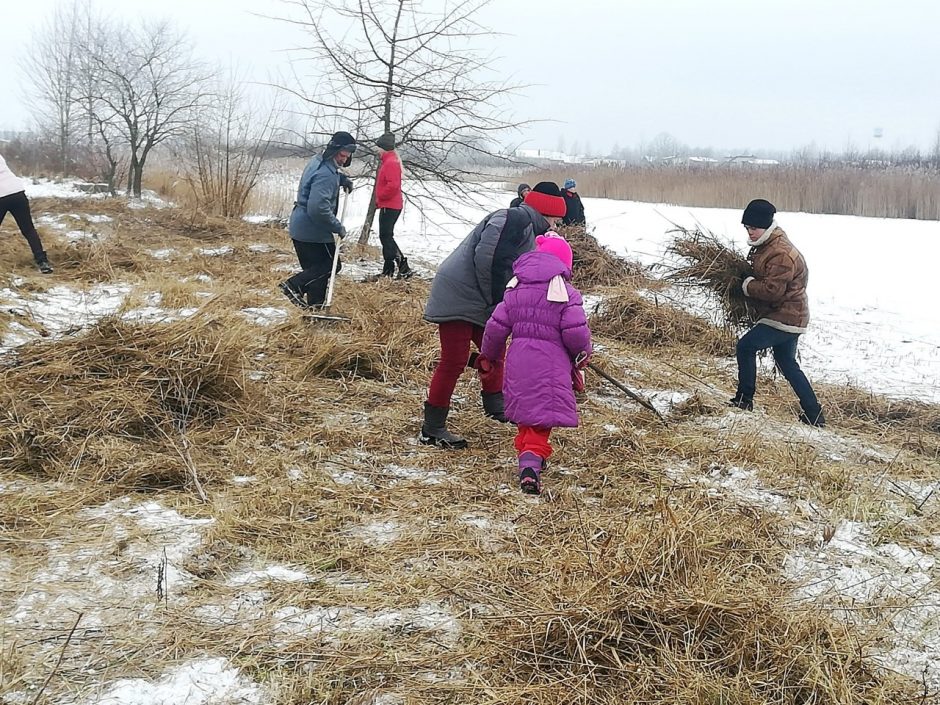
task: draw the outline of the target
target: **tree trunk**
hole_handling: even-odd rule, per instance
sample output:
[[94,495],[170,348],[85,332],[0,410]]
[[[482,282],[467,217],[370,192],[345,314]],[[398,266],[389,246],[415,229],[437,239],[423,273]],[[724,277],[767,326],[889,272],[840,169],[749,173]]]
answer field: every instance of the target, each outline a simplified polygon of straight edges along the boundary
[[369,239],[375,215],[377,209],[376,202],[376,193],[377,189],[378,173],[376,173],[376,177],[373,183],[372,192],[369,205],[367,212],[365,221],[361,230],[358,242],[361,246],[368,244]]
[[142,177],[144,165],[143,162],[139,162],[133,171],[133,193],[135,198],[141,198],[142,186]]

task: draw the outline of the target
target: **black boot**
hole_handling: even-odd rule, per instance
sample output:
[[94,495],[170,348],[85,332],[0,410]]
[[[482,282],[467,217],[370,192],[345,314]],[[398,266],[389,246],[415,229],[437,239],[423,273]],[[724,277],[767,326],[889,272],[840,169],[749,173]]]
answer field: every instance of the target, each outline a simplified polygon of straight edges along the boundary
[[505,415],[504,397],[502,392],[495,392],[493,393],[481,392],[482,402],[485,416],[500,422],[507,422],[508,420]]
[[37,266],[41,273],[45,274],[49,274],[53,273],[53,268],[46,257],[44,256],[36,261]]
[[729,402],[729,406],[748,411],[753,411],[753,402],[751,398],[745,397],[737,393]]
[[799,413],[799,421],[804,424],[820,428],[825,427],[826,423],[825,417],[821,408],[814,413],[809,413],[804,410]]
[[419,438],[419,442],[425,445],[432,445],[447,449],[462,449],[467,447],[467,441],[446,431],[446,422],[449,411],[448,407],[436,407],[425,401],[424,410],[424,420]]
[[279,284],[279,289],[287,298],[291,303],[303,309],[308,308],[307,302],[304,299],[303,293],[291,286],[287,280]]
[[400,255],[398,259],[398,278],[401,279],[410,278],[415,272],[411,269],[405,256]]
[[383,268],[381,276],[386,277],[393,277],[395,273],[395,264],[396,264],[394,259],[386,259],[384,262]]

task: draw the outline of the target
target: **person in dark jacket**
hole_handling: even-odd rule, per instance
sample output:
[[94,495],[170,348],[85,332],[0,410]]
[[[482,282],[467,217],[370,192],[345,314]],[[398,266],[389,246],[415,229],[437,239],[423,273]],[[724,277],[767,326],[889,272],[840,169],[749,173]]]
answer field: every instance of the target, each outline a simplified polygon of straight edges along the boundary
[[576,225],[585,225],[586,221],[584,208],[579,195],[576,190],[577,186],[576,181],[569,177],[564,183],[562,194],[566,204],[566,213],[563,222],[565,226]]
[[810,383],[803,372],[796,358],[799,336],[806,331],[810,319],[807,293],[808,269],[805,260],[775,220],[776,208],[763,198],[750,201],[744,212],[742,222],[747,231],[751,250],[748,257],[754,273],[743,281],[742,288],[758,319],[756,325],[739,340],[736,350],[738,369],[738,387],[731,406],[751,411],[756,387],[756,355],[760,351],[771,347],[776,366],[798,396],[801,408],[799,420],[808,425],[820,427],[825,426],[825,418],[820,404]]
[[376,188],[376,205],[379,210],[379,236],[382,247],[384,264],[382,276],[393,277],[397,263],[399,278],[406,278],[414,274],[394,238],[394,228],[403,208],[402,179],[402,165],[400,157],[395,150],[396,142],[394,133],[385,133],[375,142],[380,152],[380,165],[377,173]]
[[525,183],[520,183],[517,189],[517,198],[513,199],[510,204],[510,208],[519,207],[523,202],[526,195],[531,189],[529,185]]
[[[542,181],[528,193],[520,207],[498,210],[488,215],[441,264],[433,281],[424,316],[427,321],[438,324],[441,347],[440,358],[431,380],[420,437],[420,443],[453,449],[466,447],[467,441],[445,430],[451,397],[461,374],[470,361],[471,340],[478,349],[482,343],[484,328],[495,307],[501,302],[507,285],[513,275],[512,265],[519,256],[534,249],[536,237],[557,226],[565,212],[564,201],[556,184]],[[485,415],[500,421],[505,421],[502,387],[502,359],[498,358],[477,367],[482,384],[482,400]]]
[[307,165],[301,177],[297,197],[289,221],[289,231],[302,271],[296,274],[280,284],[280,289],[291,302],[303,308],[320,307],[324,304],[336,248],[334,234],[345,238],[346,230],[337,217],[339,191],[342,187],[348,194],[352,189],[352,181],[337,169],[349,165],[357,144],[351,133],[339,131],[332,136],[322,155],[313,157]]

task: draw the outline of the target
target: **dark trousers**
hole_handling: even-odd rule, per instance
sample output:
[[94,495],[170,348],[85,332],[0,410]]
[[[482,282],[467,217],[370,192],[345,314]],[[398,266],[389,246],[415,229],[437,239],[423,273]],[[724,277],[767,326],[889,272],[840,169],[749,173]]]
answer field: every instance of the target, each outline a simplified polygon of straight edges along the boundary
[[398,261],[402,254],[394,238],[394,227],[401,213],[401,209],[381,208],[379,215],[379,236],[382,247],[383,258],[386,263],[393,261]]
[[[305,294],[308,305],[319,306],[323,304],[325,300],[331,274],[333,258],[336,250],[336,243],[314,243],[292,240],[302,271],[287,280],[288,285],[294,289]],[[337,274],[341,269],[341,262],[337,261]]]
[[764,324],[758,324],[742,337],[737,344],[736,351],[738,367],[738,383],[737,396],[747,399],[752,399],[756,390],[756,358],[759,351],[771,348],[776,366],[793,389],[799,399],[801,407],[812,419],[819,414],[820,406],[813,388],[797,362],[796,356],[799,334],[784,332]]
[[34,258],[37,263],[47,259],[39,236],[32,221],[29,202],[24,190],[4,197],[0,198],[0,225],[8,212],[11,213],[22,234],[28,242]]

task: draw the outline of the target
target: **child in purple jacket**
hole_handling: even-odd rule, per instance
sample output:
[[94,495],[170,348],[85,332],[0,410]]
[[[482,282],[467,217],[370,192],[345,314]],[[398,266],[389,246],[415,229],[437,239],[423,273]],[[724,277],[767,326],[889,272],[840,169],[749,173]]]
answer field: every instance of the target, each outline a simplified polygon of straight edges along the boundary
[[497,361],[508,337],[513,336],[505,360],[503,390],[505,398],[505,416],[519,427],[514,445],[518,453],[520,487],[525,494],[538,494],[541,490],[541,472],[544,462],[553,452],[548,438],[554,427],[577,427],[578,419],[573,378],[587,362],[592,351],[591,338],[580,292],[570,284],[573,254],[567,241],[553,232],[536,238],[536,250],[520,256],[513,265],[514,277],[509,283],[503,300],[496,308],[486,326],[481,348],[481,357]]

